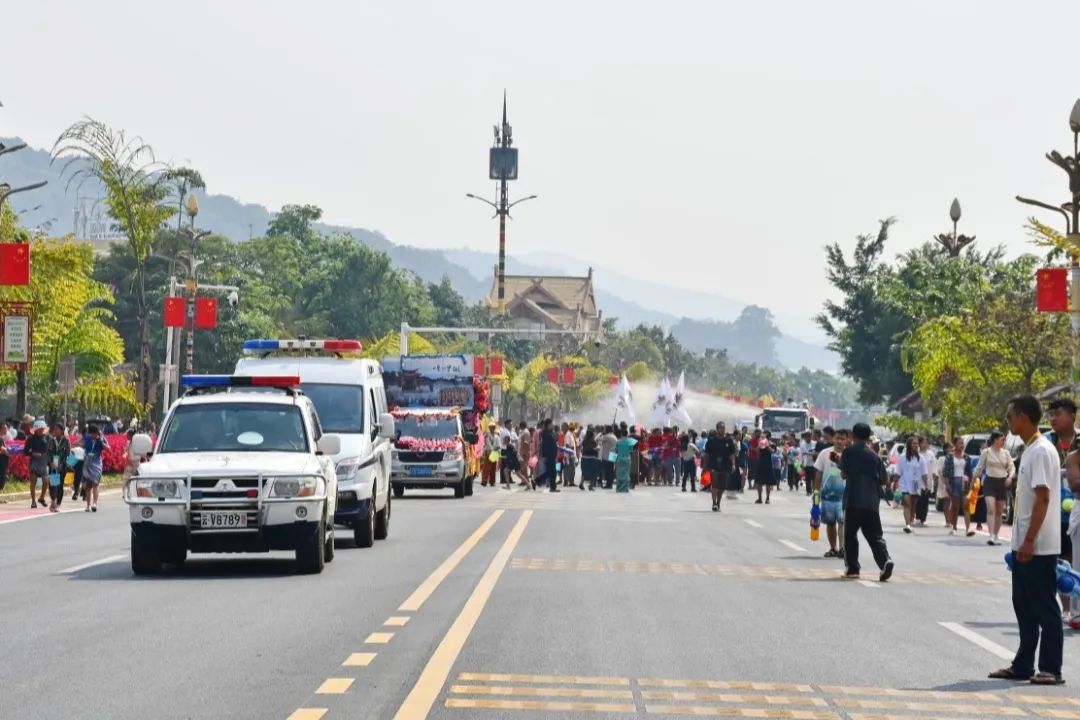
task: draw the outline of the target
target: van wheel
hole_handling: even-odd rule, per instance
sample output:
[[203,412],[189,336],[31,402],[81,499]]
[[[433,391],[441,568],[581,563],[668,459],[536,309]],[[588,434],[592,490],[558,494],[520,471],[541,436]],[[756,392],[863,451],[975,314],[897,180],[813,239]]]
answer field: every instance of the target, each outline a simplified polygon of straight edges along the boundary
[[325,543],[324,558],[326,563],[329,563],[333,561],[335,554],[335,545],[336,533],[332,533],[327,536]]
[[466,481],[463,477],[460,482],[454,486],[454,498],[464,498],[466,493]]
[[354,525],[354,539],[356,547],[361,548],[370,548],[374,544],[375,534],[375,530],[374,495],[367,503],[367,511],[363,518],[357,518]]
[[316,532],[312,537],[306,538],[296,550],[296,560],[299,572],[303,574],[318,574],[323,571],[325,564],[326,536],[325,526],[320,522]]
[[468,477],[465,481],[465,496],[473,496],[473,487],[474,477]]
[[393,484],[393,493],[394,497],[400,498],[404,496],[405,492],[405,486],[401,484]]
[[162,560],[156,549],[141,539],[132,530],[131,537],[131,565],[133,573],[138,576],[153,575],[160,572],[162,565]]
[[388,492],[384,508],[376,513],[375,519],[374,538],[377,540],[385,540],[388,536],[390,527],[391,511],[391,496]]

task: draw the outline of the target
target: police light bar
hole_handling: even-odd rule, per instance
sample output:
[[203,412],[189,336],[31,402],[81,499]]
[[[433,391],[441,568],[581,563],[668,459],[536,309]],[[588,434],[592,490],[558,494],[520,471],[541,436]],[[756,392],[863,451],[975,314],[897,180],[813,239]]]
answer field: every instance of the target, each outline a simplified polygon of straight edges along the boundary
[[300,378],[296,376],[243,376],[221,375],[183,375],[180,382],[185,386],[194,388],[203,387],[291,387],[300,385]]
[[306,339],[302,340],[294,339],[251,339],[243,342],[243,351],[248,352],[268,352],[284,350],[306,350],[330,352],[358,352],[362,350],[362,343],[356,340],[320,339],[312,340]]

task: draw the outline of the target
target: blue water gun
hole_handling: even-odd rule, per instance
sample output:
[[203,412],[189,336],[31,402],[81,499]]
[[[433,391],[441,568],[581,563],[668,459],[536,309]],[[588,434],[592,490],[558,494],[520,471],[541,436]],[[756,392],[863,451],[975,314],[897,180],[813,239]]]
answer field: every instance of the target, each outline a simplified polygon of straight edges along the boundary
[[[1080,573],[1072,568],[1067,562],[1059,560],[1056,570],[1057,584],[1057,589],[1060,594],[1073,598],[1080,599]],[[1005,554],[1005,561],[1011,573],[1015,565],[1015,554],[1013,550]]]

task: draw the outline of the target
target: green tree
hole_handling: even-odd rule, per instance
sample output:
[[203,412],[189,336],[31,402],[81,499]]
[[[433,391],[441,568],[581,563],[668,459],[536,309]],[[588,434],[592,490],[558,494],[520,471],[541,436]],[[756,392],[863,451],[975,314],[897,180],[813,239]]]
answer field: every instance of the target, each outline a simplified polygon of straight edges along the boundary
[[452,327],[460,327],[464,325],[467,305],[464,298],[456,291],[449,277],[444,275],[438,284],[432,283],[427,284],[427,292],[435,312],[435,324],[439,326]]
[[140,403],[147,404],[150,400],[151,375],[150,364],[150,310],[146,288],[145,265],[153,250],[153,243],[158,231],[174,211],[164,201],[168,190],[163,171],[167,168],[155,159],[152,148],[139,138],[129,139],[123,131],[116,131],[95,120],[85,119],[70,126],[60,135],[52,150],[53,159],[66,158],[63,173],[72,181],[96,180],[105,188],[107,209],[126,239],[135,261],[136,308],[139,331],[139,352],[137,361]]

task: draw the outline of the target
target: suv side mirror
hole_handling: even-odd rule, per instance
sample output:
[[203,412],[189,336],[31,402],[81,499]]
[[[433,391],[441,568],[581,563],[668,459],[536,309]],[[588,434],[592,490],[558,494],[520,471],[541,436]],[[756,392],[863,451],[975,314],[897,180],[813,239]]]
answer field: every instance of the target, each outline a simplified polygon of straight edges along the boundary
[[394,417],[388,413],[384,413],[379,416],[379,421],[378,434],[381,438],[394,440],[396,434],[396,423]]
[[327,455],[338,455],[341,451],[341,440],[339,436],[335,434],[324,434],[317,442],[317,449],[320,454]]
[[153,443],[149,435],[145,434],[137,434],[132,437],[129,448],[132,453],[138,456],[144,456],[153,452]]

